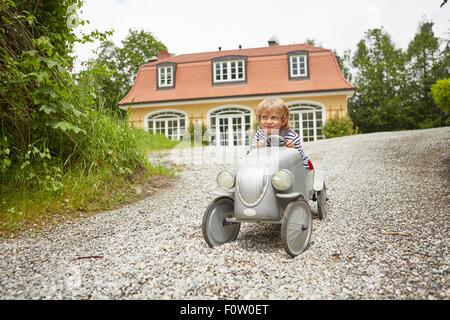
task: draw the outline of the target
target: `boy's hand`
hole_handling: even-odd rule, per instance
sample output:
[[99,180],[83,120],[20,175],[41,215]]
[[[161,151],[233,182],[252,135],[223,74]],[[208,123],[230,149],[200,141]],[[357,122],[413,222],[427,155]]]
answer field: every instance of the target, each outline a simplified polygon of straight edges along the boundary
[[258,149],[259,148],[265,146],[266,142],[266,140],[259,140],[257,144]]
[[285,146],[289,148],[294,148],[294,144],[292,140],[286,140],[286,144]]

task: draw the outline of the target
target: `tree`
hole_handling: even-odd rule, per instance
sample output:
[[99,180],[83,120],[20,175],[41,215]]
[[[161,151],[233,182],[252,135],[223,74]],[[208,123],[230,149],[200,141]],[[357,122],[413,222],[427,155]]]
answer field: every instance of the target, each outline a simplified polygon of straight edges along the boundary
[[80,73],[78,78],[80,82],[88,79],[93,80],[98,101],[97,105],[104,107],[113,109],[117,107],[118,101],[127,94],[131,87],[135,76],[140,66],[146,62],[150,57],[155,56],[162,50],[167,50],[166,46],[155,38],[150,32],[134,30],[130,29],[128,34],[121,44],[121,47],[117,47],[114,43],[108,40],[102,42],[97,52],[97,58],[86,63],[87,70]]
[[352,61],[352,65],[355,69],[355,82],[357,89],[355,96],[350,102],[349,107],[350,115],[355,125],[363,132],[368,132],[407,129],[411,127],[413,121],[408,115],[408,107],[404,103],[405,71],[405,57],[401,50],[396,48],[393,43],[389,34],[382,29],[371,29],[366,32],[365,37],[358,43],[356,51]]
[[422,128],[437,126],[441,125],[441,111],[433,100],[431,94],[431,85],[439,79],[445,77],[448,72],[447,67],[444,63],[446,54],[444,49],[441,53],[439,40],[434,34],[433,29],[433,23],[425,21],[419,24],[418,30],[413,39],[408,45],[407,54],[407,62],[409,90],[408,94],[410,105],[413,106],[413,114],[416,121],[417,127]]
[[123,74],[128,76],[129,83],[131,83],[139,68],[143,64],[151,57],[156,55],[163,50],[167,50],[166,46],[155,38],[151,33],[143,31],[131,30],[130,28],[128,36],[122,41],[122,48],[119,49],[119,63],[121,63],[120,67],[124,69]]
[[316,40],[317,39],[311,38],[307,38],[304,42],[305,44],[313,46],[320,47],[323,45]]
[[341,71],[346,79],[350,82],[352,82],[353,78],[353,76],[351,70],[351,61],[352,57],[351,50],[345,50],[343,54],[339,55],[335,50],[334,53],[335,55]]
[[86,70],[80,72],[77,76],[79,86],[90,92],[95,102],[94,104],[98,107],[103,108],[114,108],[126,89],[123,87],[128,87],[124,78],[120,72],[117,48],[112,41],[103,41],[99,47],[96,59],[92,59],[84,63]]

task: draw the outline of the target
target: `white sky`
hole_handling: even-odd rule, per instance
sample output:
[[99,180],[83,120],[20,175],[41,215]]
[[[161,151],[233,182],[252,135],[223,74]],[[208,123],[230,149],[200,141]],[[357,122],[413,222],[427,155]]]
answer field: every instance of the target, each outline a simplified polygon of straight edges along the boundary
[[[405,48],[416,32],[420,21],[425,18],[434,22],[434,33],[441,38],[450,37],[450,3],[440,7],[443,0],[322,0],[318,1],[302,0],[193,0],[189,1],[177,0],[160,0],[156,1],[134,0],[86,0],[80,16],[90,21],[90,25],[82,30],[88,31],[95,29],[102,31],[113,29],[114,33],[110,39],[119,46],[130,28],[147,30],[165,44],[171,53],[179,54],[212,51],[216,51],[220,45],[222,50],[237,49],[240,44],[244,48],[264,47],[271,36],[276,35],[281,44],[303,43],[307,38],[316,39],[324,48],[335,49],[340,53],[347,49],[355,50],[357,42],[362,39],[367,29],[382,26],[390,35],[397,46]],[[78,58],[76,68],[77,70],[81,62],[93,56],[93,51],[98,44],[77,45],[75,51]]]

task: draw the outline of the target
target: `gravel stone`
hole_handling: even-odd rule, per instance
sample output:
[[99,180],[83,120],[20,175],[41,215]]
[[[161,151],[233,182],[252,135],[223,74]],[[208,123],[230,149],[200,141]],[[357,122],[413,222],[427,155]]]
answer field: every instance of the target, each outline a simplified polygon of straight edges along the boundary
[[286,255],[282,247],[279,227],[265,224],[243,224],[236,241],[210,249],[203,239],[201,225],[204,210],[214,198],[216,173],[223,168],[230,168],[244,156],[245,148],[217,148],[177,149],[169,154],[152,155],[149,161],[184,165],[174,186],[163,189],[136,203],[114,210],[70,221],[37,233],[31,231],[14,238],[0,239],[0,299],[434,299],[450,299],[449,273],[450,161],[450,127],[436,129],[368,134],[304,143],[304,148],[316,167],[325,173],[329,202],[329,214],[325,220],[314,219],[311,246],[303,254],[293,259]]

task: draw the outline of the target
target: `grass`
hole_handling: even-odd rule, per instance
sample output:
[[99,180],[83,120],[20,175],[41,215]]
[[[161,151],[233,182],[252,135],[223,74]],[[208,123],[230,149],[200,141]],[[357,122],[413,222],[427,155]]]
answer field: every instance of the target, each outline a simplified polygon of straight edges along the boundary
[[175,141],[168,139],[165,135],[159,134],[151,134],[147,133],[140,129],[136,129],[137,135],[141,137],[139,140],[140,142],[140,148],[146,152],[158,151],[163,149],[182,148],[202,147],[207,146],[203,142],[195,141],[189,141],[183,140],[179,141]]
[[140,149],[146,153],[163,149],[170,149],[175,147],[180,142],[176,141],[169,140],[165,135],[159,134],[150,134],[140,129],[133,129],[135,133],[138,138],[138,144]]
[[85,214],[112,209],[137,200],[147,195],[147,191],[155,187],[153,180],[157,177],[159,185],[162,177],[169,184],[174,174],[172,169],[160,166],[154,167],[149,164],[146,168],[141,170],[130,177],[118,175],[110,168],[87,175],[79,171],[73,171],[66,174],[63,178],[62,182],[64,186],[62,192],[54,193],[44,190],[30,192],[25,189],[10,190],[2,194],[0,206],[0,236],[9,236],[25,230],[36,229]]
[[[0,236],[12,236],[31,229],[35,230],[50,225],[54,225],[81,215],[86,215],[119,207],[147,196],[162,186],[170,184],[175,173],[175,169],[167,166],[155,166],[143,160],[132,172],[120,173],[118,169],[122,168],[114,161],[109,162],[100,153],[97,157],[102,159],[93,162],[89,167],[85,164],[61,169],[62,175],[57,184],[63,186],[57,191],[41,186],[31,188],[21,179],[15,177],[5,178],[0,186]],[[145,160],[148,152],[171,148],[178,143],[160,135],[152,135],[141,130],[129,128],[136,143],[137,152]],[[109,135],[114,141],[114,132],[110,131]],[[91,136],[93,142],[100,137]],[[92,152],[99,152],[98,148]],[[117,151],[119,157],[121,151]]]

